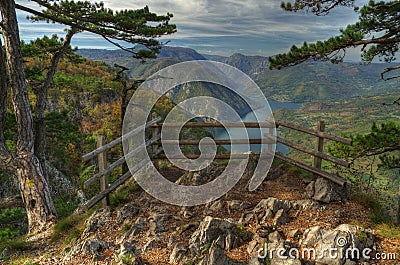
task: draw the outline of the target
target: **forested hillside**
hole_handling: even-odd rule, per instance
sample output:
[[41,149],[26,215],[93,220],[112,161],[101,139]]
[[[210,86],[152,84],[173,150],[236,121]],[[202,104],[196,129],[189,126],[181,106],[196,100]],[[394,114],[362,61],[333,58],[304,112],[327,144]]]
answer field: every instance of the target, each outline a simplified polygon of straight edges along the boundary
[[[276,100],[293,102],[332,101],[361,96],[389,94],[398,90],[397,80],[393,79],[385,81],[381,79],[379,73],[394,64],[382,63],[374,63],[366,64],[346,62],[339,65],[328,62],[309,62],[280,70],[269,70],[268,57],[258,56],[247,56],[240,54],[234,54],[229,57],[217,57],[218,61],[226,63],[239,69],[253,78],[263,91],[267,98]],[[158,59],[148,60],[144,63],[134,60],[129,53],[119,51],[82,49],[77,51],[81,55],[95,60],[104,61],[110,65],[117,63],[128,68],[128,76],[133,79],[145,78],[163,67],[182,61],[205,58],[193,50],[187,48],[171,47],[163,47]]]

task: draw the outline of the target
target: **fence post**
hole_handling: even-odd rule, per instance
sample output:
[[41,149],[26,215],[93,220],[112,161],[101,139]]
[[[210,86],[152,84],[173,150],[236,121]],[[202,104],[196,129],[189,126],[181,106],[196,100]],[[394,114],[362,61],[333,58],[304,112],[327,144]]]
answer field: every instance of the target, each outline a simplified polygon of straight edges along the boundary
[[[99,172],[102,172],[106,167],[107,162],[106,157],[106,153],[105,151],[98,154],[98,160]],[[105,190],[108,186],[108,179],[107,175],[105,175],[100,178],[100,188],[101,192]],[[101,147],[101,146],[105,145],[105,137],[102,135],[98,135],[97,138],[97,148]],[[110,204],[109,196],[108,195],[100,202],[102,202],[102,206],[105,208],[107,208]]]
[[[157,142],[152,145],[152,155],[153,157],[157,154],[159,145],[158,144]],[[151,136],[152,138],[157,137],[157,136],[160,132],[159,133],[159,128],[156,126],[155,125],[152,129],[152,136]],[[157,114],[153,112],[151,118],[152,120],[157,118]]]
[[[323,152],[324,138],[322,137],[317,137],[316,147],[317,151],[322,152]],[[322,159],[318,157],[314,156],[314,167],[318,169],[321,169],[322,163]],[[316,130],[323,132],[324,132],[325,128],[325,123],[324,121],[320,121],[317,123]]]

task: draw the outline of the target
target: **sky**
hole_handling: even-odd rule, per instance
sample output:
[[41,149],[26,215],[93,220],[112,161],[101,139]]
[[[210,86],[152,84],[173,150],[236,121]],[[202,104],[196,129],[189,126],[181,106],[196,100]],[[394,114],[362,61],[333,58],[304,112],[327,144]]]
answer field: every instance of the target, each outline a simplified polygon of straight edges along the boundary
[[[286,12],[280,9],[281,0],[103,0],[106,7],[117,9],[132,9],[141,8],[148,5],[151,11],[160,14],[172,13],[174,16],[170,22],[177,25],[177,33],[161,38],[163,42],[169,41],[168,45],[192,48],[203,54],[214,54],[228,56],[234,53],[241,53],[247,55],[256,55],[269,56],[287,51],[294,44],[301,45],[304,41],[311,42],[322,39],[326,39],[339,33],[339,29],[357,21],[357,16],[351,8],[338,8],[326,16],[317,16],[303,12],[296,13]],[[18,16],[21,38],[28,41],[44,35],[57,34],[63,37],[63,25],[31,22],[26,19],[27,13],[19,11]],[[99,48],[114,49],[114,47],[100,37],[87,33],[80,33],[73,38],[72,45],[81,48]],[[359,52],[350,52],[346,59],[359,61]],[[17,3],[37,8],[34,3],[28,0],[16,0]]]

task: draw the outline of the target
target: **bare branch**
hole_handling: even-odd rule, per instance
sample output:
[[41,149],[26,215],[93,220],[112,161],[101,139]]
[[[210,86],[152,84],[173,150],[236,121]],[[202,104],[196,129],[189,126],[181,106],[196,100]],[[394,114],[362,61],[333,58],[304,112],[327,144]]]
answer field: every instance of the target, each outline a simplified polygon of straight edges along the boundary
[[386,79],[384,78],[384,74],[388,73],[388,72],[400,69],[400,65],[398,65],[393,67],[389,67],[385,69],[383,69],[385,70],[381,72],[381,79],[385,80],[389,80],[392,79],[397,78],[399,77],[394,77],[386,78]]
[[0,202],[0,209],[3,209],[17,207],[24,208],[25,206],[25,204],[24,204],[21,196],[19,195],[15,196],[7,197],[1,199]]

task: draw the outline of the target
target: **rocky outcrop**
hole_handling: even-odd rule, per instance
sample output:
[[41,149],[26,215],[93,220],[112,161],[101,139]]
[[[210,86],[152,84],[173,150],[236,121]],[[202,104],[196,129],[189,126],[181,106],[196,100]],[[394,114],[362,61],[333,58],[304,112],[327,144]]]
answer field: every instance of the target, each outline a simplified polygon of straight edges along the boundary
[[[87,255],[94,262],[99,261],[103,262],[115,261],[117,265],[129,261],[129,264],[146,264],[146,254],[166,251],[168,264],[237,265],[262,265],[266,264],[275,265],[352,265],[358,262],[367,262],[365,258],[361,256],[364,249],[370,249],[376,252],[375,237],[370,231],[351,225],[341,225],[333,229],[329,229],[318,226],[306,228],[301,227],[293,228],[290,223],[297,216],[305,211],[321,211],[326,208],[313,200],[304,200],[288,201],[271,197],[266,199],[262,199],[253,209],[248,209],[250,204],[239,200],[219,200],[204,208],[216,213],[243,212],[241,222],[232,219],[207,216],[200,221],[188,223],[184,216],[179,218],[169,212],[167,207],[152,203],[145,209],[139,209],[138,204],[130,203],[114,211],[101,209],[93,213],[91,217],[87,220],[85,229],[80,238],[68,250],[64,260],[71,260],[78,256]],[[124,233],[113,240],[109,237],[102,237],[103,226],[110,226],[115,225],[127,227]],[[231,254],[239,251],[247,251],[247,259],[241,258],[237,259]],[[331,258],[329,249],[335,250],[346,255]],[[197,217],[206,211],[198,211],[194,208],[184,209],[190,211]],[[104,257],[110,253],[113,257]]]
[[326,203],[344,201],[348,201],[349,197],[348,189],[346,185],[342,187],[341,186],[323,178],[319,178],[307,185],[306,190],[307,196],[312,199],[317,201]]
[[242,262],[234,260],[229,258],[226,253],[222,248],[217,245],[212,245],[209,250],[207,254],[202,260],[199,264],[200,265],[243,265],[247,263],[243,262]]
[[[223,250],[231,250],[243,244],[251,239],[252,233],[247,230],[235,221],[210,217],[212,216],[208,216],[203,219],[196,231],[192,235],[189,241],[189,249],[192,256],[196,256],[198,257],[208,252],[208,259],[221,252],[219,249]],[[209,251],[211,246],[215,246],[216,249],[212,253]]]
[[253,210],[253,213],[259,224],[267,223],[268,220],[272,220],[273,226],[280,226],[290,221],[289,214],[293,211],[305,210],[314,207],[318,207],[318,204],[309,200],[289,201],[276,199],[276,198],[271,197],[266,199],[261,200]]
[[94,237],[86,239],[82,241],[73,247],[67,254],[64,259],[64,261],[68,261],[73,260],[76,255],[83,255],[89,257],[91,257],[93,261],[98,261],[102,260],[106,258],[101,252],[107,249],[111,249],[113,252],[117,250],[117,246],[111,242],[107,242],[99,238],[100,237],[96,234]]

